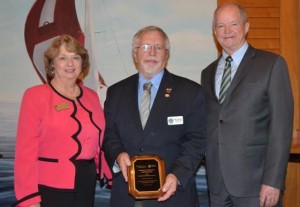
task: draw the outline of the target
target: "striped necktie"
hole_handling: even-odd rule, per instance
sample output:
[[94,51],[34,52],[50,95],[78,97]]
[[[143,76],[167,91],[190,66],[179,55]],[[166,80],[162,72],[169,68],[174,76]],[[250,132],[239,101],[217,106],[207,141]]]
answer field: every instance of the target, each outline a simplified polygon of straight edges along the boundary
[[150,88],[151,90],[152,83],[150,82],[148,82],[143,85],[143,91],[141,103],[140,112],[140,116],[142,124],[143,130],[145,126],[150,112],[150,108],[151,92]]
[[232,60],[233,60],[231,56],[228,56],[225,60],[226,62],[222,79],[221,84],[219,96],[219,102],[221,105],[224,101],[229,87],[231,82],[231,64]]

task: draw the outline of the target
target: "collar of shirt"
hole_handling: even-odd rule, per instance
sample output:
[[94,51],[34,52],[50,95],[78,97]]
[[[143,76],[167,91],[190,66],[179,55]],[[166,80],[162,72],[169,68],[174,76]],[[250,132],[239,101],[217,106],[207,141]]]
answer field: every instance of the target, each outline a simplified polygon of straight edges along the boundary
[[[233,58],[232,65],[238,67],[249,46],[247,42],[245,42],[241,48],[240,48],[230,56]],[[222,54],[222,58],[219,60],[223,62],[223,63],[225,67],[225,60],[228,56],[228,53],[227,55],[223,49]]]
[[159,87],[163,76],[164,74],[164,70],[161,71],[161,72],[157,74],[149,80],[144,77],[141,73],[139,73],[139,77],[138,92],[138,100],[139,106],[140,108],[142,93],[143,95],[143,85],[148,82],[151,81],[152,85],[151,89],[151,93],[150,108],[152,108],[153,103],[157,93]]
[[[238,67],[242,60],[249,46],[247,42],[245,42],[241,48],[240,48],[234,53],[231,56],[233,60],[231,63],[231,79],[232,81],[237,71]],[[219,60],[216,73],[215,80],[215,92],[217,97],[219,98],[219,95],[222,77],[224,72],[225,64],[226,61],[224,60],[228,57],[228,53],[227,55],[223,49],[222,54],[222,56]]]

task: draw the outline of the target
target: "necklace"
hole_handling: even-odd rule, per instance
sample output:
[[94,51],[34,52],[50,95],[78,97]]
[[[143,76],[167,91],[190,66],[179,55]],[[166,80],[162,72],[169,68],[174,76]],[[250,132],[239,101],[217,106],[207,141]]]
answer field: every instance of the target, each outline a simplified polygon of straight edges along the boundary
[[62,95],[70,99],[75,100],[77,99],[75,98],[79,95],[80,91],[79,88],[77,84],[75,84],[75,88],[74,86],[73,90],[68,90],[59,85],[53,78],[51,81],[52,86]]

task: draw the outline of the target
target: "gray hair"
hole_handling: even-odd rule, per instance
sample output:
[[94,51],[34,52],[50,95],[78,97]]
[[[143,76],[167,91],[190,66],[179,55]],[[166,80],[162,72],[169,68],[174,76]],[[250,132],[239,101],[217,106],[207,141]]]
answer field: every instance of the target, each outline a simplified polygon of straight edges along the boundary
[[132,43],[132,52],[137,46],[138,42],[141,35],[142,34],[146,32],[152,31],[156,31],[162,34],[162,35],[165,40],[165,45],[164,45],[167,50],[171,49],[170,48],[169,38],[168,37],[166,33],[160,28],[156,26],[149,26],[145,27],[141,29],[134,35]]

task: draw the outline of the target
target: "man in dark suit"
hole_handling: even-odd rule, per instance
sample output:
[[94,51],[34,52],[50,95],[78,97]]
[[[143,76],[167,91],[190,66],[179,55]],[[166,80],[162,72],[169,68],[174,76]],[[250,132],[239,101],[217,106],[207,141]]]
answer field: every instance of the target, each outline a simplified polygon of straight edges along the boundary
[[[217,9],[214,14],[213,29],[217,40],[223,48],[221,57],[204,69],[201,77],[206,96],[208,110],[207,121],[207,147],[206,158],[209,193],[212,207],[222,206],[265,207],[281,205],[281,193],[284,189],[286,171],[292,135],[293,119],[293,99],[287,66],[285,61],[281,56],[268,52],[256,49],[247,43],[245,37],[249,29],[249,24],[245,10],[237,4],[225,4]],[[228,76],[227,70],[231,72]]]
[[[169,56],[169,39],[163,30],[155,26],[148,26],[138,31],[134,37],[132,54],[137,68],[138,73],[115,84],[108,88],[104,111],[105,109],[106,125],[104,144],[105,156],[114,173],[114,177],[111,198],[111,207],[129,207],[138,206],[153,207],[157,206],[172,207],[177,206],[198,207],[199,204],[195,180],[195,174],[205,151],[206,121],[206,110],[203,90],[199,84],[185,78],[172,74],[165,69]],[[131,165],[130,157],[136,155],[151,155],[153,154],[159,155],[165,161],[166,179],[162,189],[164,193],[159,199],[136,200],[128,194],[127,180],[128,182],[127,167]],[[144,127],[140,117],[142,113],[143,85],[150,82],[152,83],[151,90],[150,113]]]

